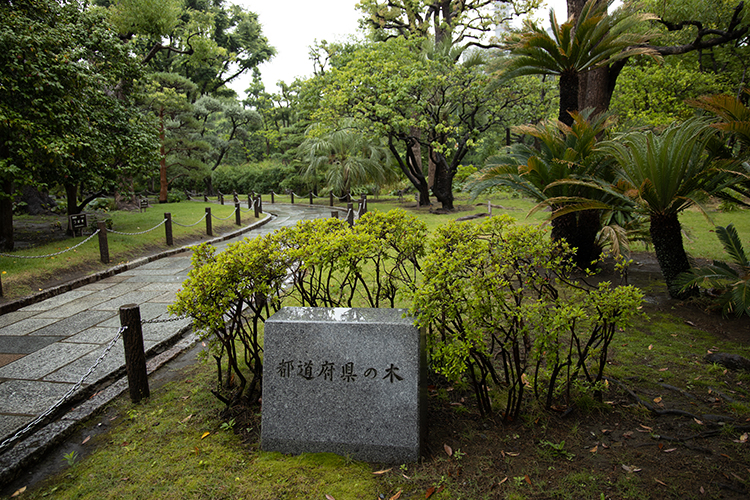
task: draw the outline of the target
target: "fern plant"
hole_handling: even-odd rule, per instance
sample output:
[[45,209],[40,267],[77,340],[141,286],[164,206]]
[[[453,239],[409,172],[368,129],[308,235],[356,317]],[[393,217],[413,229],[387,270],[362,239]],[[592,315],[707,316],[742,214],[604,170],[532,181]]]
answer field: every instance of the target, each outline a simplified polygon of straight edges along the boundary
[[733,312],[738,316],[745,314],[750,316],[750,260],[742,245],[741,239],[732,223],[725,227],[717,226],[716,233],[724,249],[731,259],[733,264],[715,260],[712,265],[694,268],[678,277],[678,283],[683,291],[696,287],[707,289],[721,307],[725,316]]

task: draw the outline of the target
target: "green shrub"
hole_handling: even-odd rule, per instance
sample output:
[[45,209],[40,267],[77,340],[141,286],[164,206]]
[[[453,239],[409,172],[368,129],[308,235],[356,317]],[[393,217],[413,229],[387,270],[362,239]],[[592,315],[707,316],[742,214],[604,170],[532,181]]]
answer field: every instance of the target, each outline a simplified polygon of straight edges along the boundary
[[526,389],[531,388],[547,409],[559,398],[569,403],[571,384],[581,376],[595,392],[601,384],[609,345],[616,331],[636,313],[643,295],[633,287],[610,288],[607,282],[593,290],[567,286],[565,278],[572,268],[567,251],[556,246],[540,227],[516,225],[508,215],[486,219],[482,224],[450,223],[437,229],[422,267],[423,278],[414,289],[412,311],[418,318],[418,324],[428,330],[428,349],[433,369],[454,382],[467,376],[474,389],[480,411],[485,415],[492,412],[489,389],[491,383],[503,386],[506,397],[504,420],[509,421],[518,419]]

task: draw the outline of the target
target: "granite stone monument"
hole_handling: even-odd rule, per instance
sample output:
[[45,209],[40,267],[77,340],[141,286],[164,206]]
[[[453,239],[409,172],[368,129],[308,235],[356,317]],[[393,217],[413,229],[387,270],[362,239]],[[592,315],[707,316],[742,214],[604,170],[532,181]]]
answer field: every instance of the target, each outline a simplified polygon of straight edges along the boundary
[[295,454],[314,452],[330,452],[370,462],[403,463],[418,461],[424,429],[425,398],[423,381],[424,361],[424,338],[403,309],[306,308],[291,307],[280,310],[265,322],[261,446],[264,450]]

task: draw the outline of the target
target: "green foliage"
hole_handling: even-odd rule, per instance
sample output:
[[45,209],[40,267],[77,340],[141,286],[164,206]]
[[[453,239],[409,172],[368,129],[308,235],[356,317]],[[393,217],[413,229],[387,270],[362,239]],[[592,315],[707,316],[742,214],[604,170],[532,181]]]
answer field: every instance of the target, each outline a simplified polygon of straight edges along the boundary
[[578,290],[571,296],[562,296],[563,279],[572,265],[539,227],[519,226],[508,216],[497,216],[477,225],[453,223],[438,228],[423,263],[423,278],[412,294],[412,313],[416,315],[418,324],[428,330],[428,345],[432,368],[454,382],[467,376],[474,387],[480,410],[484,413],[492,412],[488,389],[491,382],[503,387],[506,393],[504,420],[516,420],[520,413],[525,389],[533,385],[534,393],[548,408],[559,394],[569,401],[571,385],[580,373],[588,385],[601,383],[609,345],[617,327],[625,326],[637,308],[643,296],[633,287],[610,288],[607,283],[592,291]]
[[721,308],[724,315],[735,313],[738,317],[744,314],[750,316],[750,260],[744,249],[740,238],[732,223],[725,227],[717,226],[716,231],[717,236],[727,254],[731,259],[732,265],[722,261],[714,260],[712,265],[694,268],[678,277],[677,284],[685,290],[698,286],[709,291],[710,295]]
[[662,65],[652,62],[636,65],[627,65],[617,78],[617,90],[613,95],[609,110],[619,116],[618,129],[623,130],[630,128],[645,126],[650,127],[665,127],[676,121],[683,121],[692,117],[695,112],[688,101],[706,94],[716,94],[729,90],[724,82],[714,74],[691,69],[689,65],[680,60],[675,64],[665,61]]
[[[272,234],[238,242],[219,255],[211,245],[203,244],[195,248],[192,260],[193,267],[170,312],[192,316],[195,329],[210,342],[213,355],[219,367],[218,378],[220,386],[225,381],[227,385],[235,378],[240,382],[229,397],[220,396],[228,404],[234,404],[240,397],[257,398],[262,374],[262,323],[288,299],[306,306],[334,307],[347,306],[394,307],[400,290],[403,286],[412,287],[419,259],[422,255],[426,230],[425,225],[401,210],[387,213],[366,213],[352,230],[345,221],[331,218],[303,221]],[[252,376],[245,395],[246,381],[241,365],[242,359]],[[221,361],[227,359],[226,376],[222,374]],[[287,287],[289,275],[294,281]]]
[[221,192],[228,192],[247,193],[254,192],[258,193],[283,192],[282,182],[286,179],[294,176],[296,170],[291,166],[284,166],[272,160],[254,164],[246,164],[239,166],[221,165],[214,171],[212,177],[214,187]]

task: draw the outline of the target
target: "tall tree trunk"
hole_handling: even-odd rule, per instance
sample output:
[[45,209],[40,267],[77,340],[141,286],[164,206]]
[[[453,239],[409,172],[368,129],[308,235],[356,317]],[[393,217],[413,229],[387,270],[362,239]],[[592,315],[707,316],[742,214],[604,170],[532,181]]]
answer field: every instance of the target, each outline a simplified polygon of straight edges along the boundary
[[67,206],[68,224],[66,232],[67,236],[74,236],[74,232],[70,224],[70,216],[75,215],[79,213],[78,206],[77,197],[77,193],[78,189],[76,183],[65,183],[64,187],[66,194]]
[[159,203],[166,203],[168,199],[168,186],[167,171],[166,158],[165,137],[164,114],[164,108],[162,107],[159,114],[160,122],[159,138],[160,140],[160,188]]
[[693,289],[683,293],[675,283],[676,276],[690,269],[690,263],[684,250],[681,229],[677,214],[660,214],[650,213],[650,234],[658,262],[663,276],[666,282],[669,294],[672,298],[683,299],[695,294]]
[[13,182],[10,178],[3,181],[3,190],[4,196],[0,200],[0,236],[4,250],[9,251],[14,249],[13,211],[13,194],[14,196]]
[[444,210],[453,210],[454,206],[453,202],[454,198],[452,190],[452,184],[454,173],[450,168],[444,155],[431,150],[429,155],[431,162],[435,167],[434,183],[432,187],[433,193],[437,199],[441,203]]

